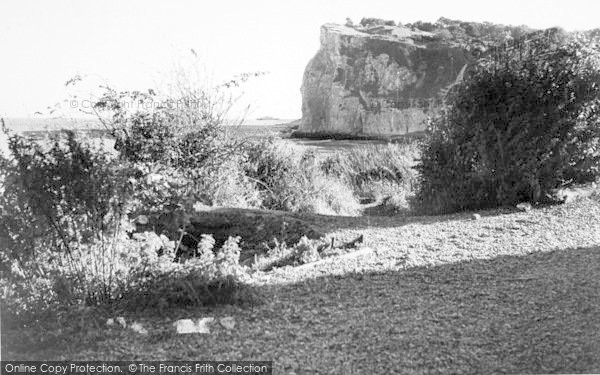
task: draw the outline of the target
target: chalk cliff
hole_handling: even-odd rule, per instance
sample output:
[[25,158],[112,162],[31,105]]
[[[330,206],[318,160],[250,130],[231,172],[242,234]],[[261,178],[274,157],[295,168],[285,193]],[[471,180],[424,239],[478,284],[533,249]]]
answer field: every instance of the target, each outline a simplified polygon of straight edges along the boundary
[[[443,95],[447,88],[461,79],[472,62],[495,51],[498,46],[510,46],[513,42],[528,41],[534,38],[556,38],[558,44],[576,35],[558,28],[535,30],[523,25],[515,26],[470,22],[440,18],[436,23],[420,22],[396,26],[394,22],[365,17],[357,26],[349,21],[346,26],[334,24],[326,24],[321,27],[320,48],[305,69],[302,86],[302,120],[297,133],[306,135],[313,134],[391,137],[424,130],[427,118],[439,109]],[[582,32],[587,37],[600,44],[600,28]]]
[[301,90],[303,99],[301,124],[298,133],[346,134],[372,136],[393,136],[424,130],[426,118],[438,107],[441,91],[457,81],[469,63],[481,52],[476,43],[460,43],[451,35],[429,32],[413,27],[382,25],[351,27],[334,24],[326,24],[321,27],[320,48],[306,67]]

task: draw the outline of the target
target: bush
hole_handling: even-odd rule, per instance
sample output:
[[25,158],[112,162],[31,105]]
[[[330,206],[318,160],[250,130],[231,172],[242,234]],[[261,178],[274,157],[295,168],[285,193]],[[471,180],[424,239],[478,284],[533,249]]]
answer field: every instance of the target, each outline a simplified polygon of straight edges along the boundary
[[57,268],[68,270],[68,277],[77,285],[73,301],[77,300],[94,303],[111,298],[114,286],[112,282],[113,270],[111,263],[122,236],[128,229],[126,213],[131,192],[126,175],[106,153],[82,142],[71,132],[66,132],[65,138],[56,137],[43,144],[14,135],[9,138],[9,146],[13,159],[0,158],[1,180],[3,184],[0,199],[1,218],[0,223],[0,250],[3,256],[2,271],[19,276],[26,282],[40,278],[56,281]]
[[600,54],[597,46],[581,36],[570,38],[556,30],[551,30],[525,43],[519,41],[496,49],[488,58],[480,60],[470,71],[462,82],[453,87],[446,98],[447,107],[440,116],[430,123],[418,168],[421,174],[419,200],[425,209],[436,212],[445,212],[516,204],[522,201],[538,203],[553,200],[553,191],[560,186],[594,180],[600,173]]
[[220,303],[237,301],[242,271],[238,264],[239,256],[238,239],[232,239],[225,244],[215,258],[204,258],[180,264],[175,262],[176,242],[152,232],[131,234],[134,227],[128,215],[137,208],[147,192],[154,201],[162,194],[169,197],[173,194],[145,189],[164,181],[147,171],[141,171],[110,156],[106,151],[94,147],[81,140],[73,132],[66,132],[64,137],[57,136],[43,143],[13,135],[8,139],[12,158],[0,158],[0,287],[3,309],[2,313],[24,320],[59,306],[107,304],[135,297],[139,306],[139,296],[146,296],[148,304],[154,305],[155,295],[149,294],[149,290],[159,290],[165,293],[160,297],[170,303]]
[[258,192],[243,173],[241,141],[227,137],[223,129],[223,124],[235,99],[229,95],[228,88],[246,81],[252,75],[246,75],[213,88],[190,87],[188,81],[178,84],[179,89],[174,95],[164,96],[153,90],[146,92],[128,91],[120,92],[107,88],[103,96],[94,103],[95,113],[115,139],[115,146],[123,162],[133,164],[135,168],[136,197],[142,210],[161,213],[163,206],[179,205],[190,211],[196,203],[212,206],[257,207],[258,203]]
[[[157,297],[151,291],[162,291],[167,302],[178,301],[185,304],[232,301],[231,296],[236,293],[240,275],[238,239],[230,239],[212,259],[206,254],[201,260],[193,259],[183,264],[175,263],[190,211],[199,203],[211,204],[258,205],[258,193],[244,172],[240,145],[224,136],[222,125],[235,100],[228,91],[256,74],[243,76],[210,89],[196,89],[181,81],[175,96],[159,96],[153,89],[146,92],[119,92],[108,88],[92,109],[114,138],[118,157],[79,139],[72,131],[41,142],[13,135],[8,139],[12,158],[0,157],[0,275],[3,304],[11,313],[28,314],[61,304],[79,304],[96,305],[144,295]],[[173,216],[164,232],[180,234],[179,241],[155,233],[131,234],[135,226],[129,218],[147,215]]]
[[[191,169],[208,168],[236,153],[236,144],[225,139],[222,124],[229,108],[221,109],[220,113],[211,113],[215,110],[213,100],[225,100],[219,96],[210,99],[210,94],[203,91],[188,90],[174,97],[159,96],[155,91],[151,90],[147,93],[124,91],[120,92],[107,88],[103,96],[96,101],[93,107],[97,116],[115,139],[115,147],[120,153],[122,159],[132,162],[159,163],[181,169]],[[132,110],[133,103],[138,105],[137,110]]]
[[291,144],[270,139],[266,141],[247,145],[245,174],[255,182],[262,195],[262,206],[268,209],[283,210],[295,212],[309,212],[325,214],[335,214],[356,215],[359,205],[351,190],[344,181],[326,176],[321,170],[314,154],[308,151],[304,151]]
[[249,179],[244,173],[242,156],[235,155],[230,158],[210,168],[200,169],[179,169],[159,163],[136,163],[130,168],[134,171],[130,179],[135,193],[133,199],[135,203],[132,213],[146,215],[160,215],[166,213],[169,207],[180,207],[188,213],[194,212],[197,206],[208,206],[250,208],[260,206],[260,198],[254,182]]

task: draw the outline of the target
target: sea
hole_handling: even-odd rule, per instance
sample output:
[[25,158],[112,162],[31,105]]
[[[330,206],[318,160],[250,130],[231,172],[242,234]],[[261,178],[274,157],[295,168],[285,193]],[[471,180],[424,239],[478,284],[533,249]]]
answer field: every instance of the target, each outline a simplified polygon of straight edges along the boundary
[[[293,119],[281,119],[270,118],[266,119],[248,119],[239,124],[224,126],[226,132],[254,140],[265,139],[272,137],[286,140],[298,146],[308,148],[320,155],[326,156],[339,151],[351,151],[353,148],[371,144],[381,144],[387,142],[380,140],[358,140],[324,139],[290,138],[291,132],[299,126],[301,120]],[[42,136],[48,131],[53,132],[65,129],[75,130],[84,132],[92,138],[103,139],[107,138],[107,131],[97,118],[46,118],[24,117],[9,117],[4,119],[5,124],[9,131],[37,138]],[[0,152],[6,153],[8,149],[6,135],[0,131]]]

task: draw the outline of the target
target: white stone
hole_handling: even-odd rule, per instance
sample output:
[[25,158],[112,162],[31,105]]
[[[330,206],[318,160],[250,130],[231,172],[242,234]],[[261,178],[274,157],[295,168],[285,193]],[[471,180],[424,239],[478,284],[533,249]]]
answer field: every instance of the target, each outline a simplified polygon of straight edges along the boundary
[[117,316],[116,321],[122,328],[126,328],[127,327],[126,320],[122,317],[118,317]]
[[207,317],[209,318],[203,318],[198,320],[197,325],[198,333],[210,333],[210,329],[209,325],[213,323],[215,319],[211,317]]
[[175,327],[178,334],[202,333],[206,334],[210,333],[210,329],[209,325],[214,321],[213,317],[199,319],[196,324],[192,319],[181,319],[174,322],[173,325]]
[[175,321],[173,324],[176,329],[177,333],[180,334],[196,333],[196,327],[194,323],[191,319],[182,319]]
[[229,330],[232,330],[235,326],[235,321],[233,317],[224,317],[220,319],[220,324],[224,327]]
[[134,323],[130,325],[130,329],[137,333],[142,334],[147,334],[148,332],[140,323],[134,322]]
[[108,320],[107,318],[106,325],[109,326],[114,326],[115,322],[113,318],[109,318]]

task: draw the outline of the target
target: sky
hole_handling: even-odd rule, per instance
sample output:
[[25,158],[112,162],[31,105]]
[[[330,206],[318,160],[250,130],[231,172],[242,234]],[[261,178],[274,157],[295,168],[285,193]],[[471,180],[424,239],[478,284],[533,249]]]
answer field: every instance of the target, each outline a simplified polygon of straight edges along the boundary
[[[319,47],[320,26],[327,22],[344,23],[347,16],[357,23],[363,17],[375,17],[407,23],[419,20],[432,22],[443,16],[451,19],[528,26],[535,28],[559,26],[569,30],[584,30],[600,27],[600,3],[596,0],[508,0],[498,1],[430,0],[426,1],[380,0],[264,0],[172,1],[2,0],[0,4],[0,117],[28,117],[66,98],[70,94],[64,83],[77,74],[88,77],[90,82],[107,84],[119,90],[143,90],[156,87],[166,81],[176,67],[195,69],[197,63],[211,82],[220,82],[244,72],[269,72],[245,85],[241,104],[250,106],[250,117],[270,116],[285,119],[301,118],[301,86],[304,69]],[[200,58],[189,59],[192,48]]]

